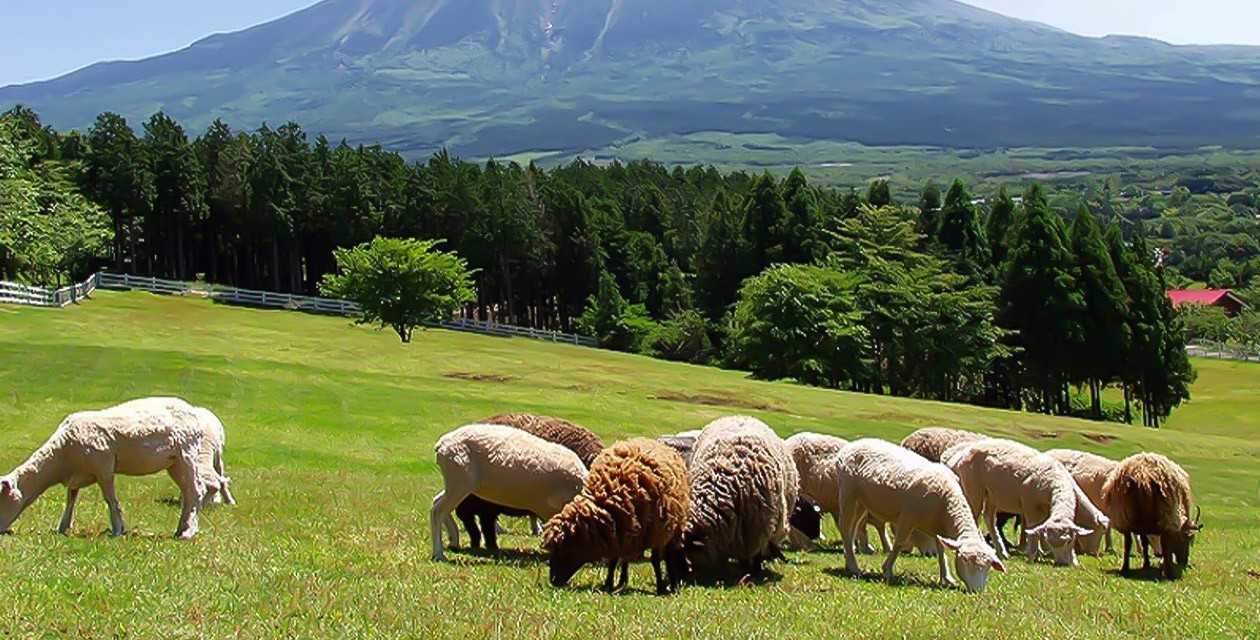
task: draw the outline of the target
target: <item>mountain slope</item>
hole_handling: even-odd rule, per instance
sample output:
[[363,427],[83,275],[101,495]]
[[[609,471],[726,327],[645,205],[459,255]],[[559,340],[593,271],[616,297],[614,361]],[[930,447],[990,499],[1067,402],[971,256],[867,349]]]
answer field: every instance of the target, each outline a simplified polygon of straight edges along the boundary
[[995,14],[949,0],[328,0],[305,10],[242,32],[213,36],[177,52],[142,61],[99,64],[51,81],[0,89],[0,104],[25,102],[58,126],[86,126],[100,110],[114,110],[137,120],[160,108],[198,128],[219,116],[241,127],[294,119],[313,131],[425,153],[443,145],[468,155],[508,154],[528,150],[582,151],[639,139],[706,131],[777,133],[791,139],[850,140],[873,145],[916,144],[955,147],[1135,145],[1183,148],[1212,144],[1260,148],[1260,109],[1246,106],[1260,98],[1260,47],[1178,47],[1139,38],[1087,38]]

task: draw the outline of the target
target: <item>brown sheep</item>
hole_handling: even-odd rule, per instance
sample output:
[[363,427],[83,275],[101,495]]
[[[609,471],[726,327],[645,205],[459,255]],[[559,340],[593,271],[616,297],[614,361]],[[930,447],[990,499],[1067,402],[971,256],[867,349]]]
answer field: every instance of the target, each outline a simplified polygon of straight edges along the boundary
[[[1189,475],[1185,470],[1165,456],[1151,453],[1142,453],[1124,459],[1109,476],[1102,490],[1104,509],[1112,518],[1113,528],[1125,536],[1125,544],[1122,574],[1130,572],[1129,562],[1134,536],[1158,535],[1164,555],[1162,570],[1165,578],[1174,579],[1188,564],[1189,551],[1197,532],[1203,528],[1197,517],[1190,519],[1193,497]],[[1144,545],[1144,568],[1149,568],[1150,562]]]
[[[562,445],[573,451],[588,468],[603,449],[603,444],[599,437],[588,429],[567,420],[525,413],[502,413],[480,421],[484,424],[495,424],[519,429],[553,443]],[[484,531],[486,549],[497,552],[497,520],[500,515],[521,517],[530,515],[533,534],[539,533],[537,520],[530,513],[515,509],[509,509],[484,500],[476,495],[464,499],[456,508],[455,513],[469,535],[472,549],[480,548],[481,535]]]
[[[585,563],[608,560],[608,572],[604,589],[611,591],[617,565],[622,568],[618,589],[624,589],[628,580],[628,564],[651,550],[658,596],[677,590],[680,572],[676,559],[690,506],[690,488],[687,468],[679,454],[667,445],[644,438],[635,438],[614,445],[596,458],[580,494],[546,524],[542,545],[550,554],[550,581],[553,586],[564,586]],[[666,561],[667,580],[662,579],[661,561]]]
[[914,432],[902,440],[901,446],[914,452],[932,462],[942,462],[942,455],[944,451],[955,445],[987,439],[987,436],[968,431],[939,427],[927,427]]

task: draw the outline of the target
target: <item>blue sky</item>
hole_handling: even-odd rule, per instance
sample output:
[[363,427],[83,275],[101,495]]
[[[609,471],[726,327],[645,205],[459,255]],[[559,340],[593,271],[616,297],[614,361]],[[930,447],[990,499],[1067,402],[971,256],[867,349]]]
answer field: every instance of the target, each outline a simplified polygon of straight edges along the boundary
[[[181,48],[206,35],[217,32],[237,30],[278,17],[311,4],[314,0],[0,0],[4,4],[0,30],[0,86],[53,77],[101,60],[134,59]],[[1227,43],[1260,45],[1260,0],[965,0],[972,4],[1007,14],[1043,22],[1086,35],[1117,33],[1151,36],[1177,43]]]

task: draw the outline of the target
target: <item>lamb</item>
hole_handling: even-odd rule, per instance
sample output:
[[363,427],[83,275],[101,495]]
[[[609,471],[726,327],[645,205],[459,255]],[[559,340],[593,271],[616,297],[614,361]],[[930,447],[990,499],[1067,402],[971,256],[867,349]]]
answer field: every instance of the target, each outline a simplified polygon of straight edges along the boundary
[[[1054,449],[1045,453],[1064,465],[1086,497],[1090,507],[1100,507],[1102,503],[1102,489],[1110,473],[1114,470],[1118,463],[1107,458],[1089,453],[1066,449]],[[1081,540],[1081,551],[1096,555],[1099,551],[1101,539],[1105,537],[1106,544],[1105,551],[1109,553],[1114,551],[1111,529],[1109,525],[1101,529],[1096,529],[1095,533]]]
[[434,446],[438,465],[443,476],[444,488],[433,499],[430,522],[434,560],[445,560],[440,529],[445,526],[453,548],[458,548],[459,532],[450,514],[461,501],[474,493],[490,502],[510,508],[521,509],[545,518],[555,515],[581,490],[587,471],[577,454],[567,448],[512,427],[497,425],[474,424],[459,428],[443,436]]
[[864,439],[848,444],[836,458],[841,518],[847,570],[855,576],[862,575],[854,554],[856,530],[867,512],[895,525],[896,539],[883,566],[883,575],[886,581],[892,581],[894,562],[915,531],[936,537],[942,548],[937,557],[941,580],[948,585],[956,585],[948,570],[944,549],[956,551],[955,567],[967,590],[979,592],[986,588],[990,568],[1004,573],[1005,568],[994,549],[984,541],[957,478],[948,469],[898,445],[875,439]]
[[931,462],[944,462],[943,453],[947,450],[958,445],[986,439],[988,436],[969,431],[938,427],[927,427],[914,432],[902,440],[901,446],[920,455]]
[[[1122,460],[1109,476],[1102,490],[1104,509],[1112,516],[1114,528],[1125,536],[1124,554],[1122,574],[1128,574],[1131,550],[1134,536],[1158,536],[1163,553],[1162,572],[1167,579],[1175,579],[1187,567],[1190,548],[1203,525],[1199,521],[1199,512],[1192,521],[1190,515],[1193,498],[1189,474],[1173,461],[1159,454],[1141,453]],[[1149,568],[1150,562],[1144,542],[1144,568]]]
[[[546,524],[542,545],[549,553],[550,583],[557,587],[565,586],[585,563],[608,560],[608,572],[604,588],[612,592],[614,575],[619,563],[622,569],[618,590],[625,588],[628,580],[628,563],[639,559],[650,549],[658,596],[677,591],[680,569],[675,565],[690,502],[690,487],[686,465],[678,453],[664,444],[642,437],[615,444],[594,461],[581,493]],[[662,577],[661,562],[666,562],[667,580]]]
[[1027,540],[1026,552],[1029,559],[1036,560],[1042,541],[1049,547],[1057,566],[1076,566],[1075,543],[1077,537],[1089,535],[1092,531],[1076,524],[1077,488],[1066,468],[1050,457],[1025,445],[1008,440],[988,439],[967,444],[947,457],[946,464],[957,474],[974,514],[982,513],[1002,559],[1010,557],[995,521],[998,511],[1020,514],[1025,524],[1039,523],[1036,527],[1024,529]]
[[0,479],[0,531],[7,532],[23,511],[53,485],[61,484],[67,487],[66,507],[57,532],[64,534],[71,528],[76,500],[82,488],[98,483],[109,508],[112,536],[122,536],[126,530],[115,489],[115,475],[141,476],[166,471],[180,488],[182,510],[175,537],[190,540],[197,532],[202,490],[198,472],[198,451],[203,432],[194,408],[184,401],[172,398],[151,398],[101,410],[78,412],[66,417],[51,437],[22,464]]
[[[525,413],[504,413],[482,420],[483,424],[495,424],[517,428],[551,442],[565,446],[576,453],[587,468],[603,449],[603,444],[599,437],[588,429],[566,420]],[[541,531],[536,515],[517,509],[510,509],[489,502],[477,496],[470,496],[459,504],[455,513],[469,534],[471,547],[475,549],[480,547],[482,529],[485,534],[486,548],[491,551],[498,551],[497,534],[499,530],[497,519],[500,515],[531,518],[531,532],[536,535]]]
[[797,498],[799,483],[797,471],[785,444],[765,423],[752,417],[737,416],[718,419],[706,426],[697,440],[689,470],[691,478],[691,502],[683,539],[685,559],[689,564],[712,568],[729,558],[736,558],[742,574],[756,578],[760,576],[764,559],[777,553],[777,544],[789,535],[789,517]]

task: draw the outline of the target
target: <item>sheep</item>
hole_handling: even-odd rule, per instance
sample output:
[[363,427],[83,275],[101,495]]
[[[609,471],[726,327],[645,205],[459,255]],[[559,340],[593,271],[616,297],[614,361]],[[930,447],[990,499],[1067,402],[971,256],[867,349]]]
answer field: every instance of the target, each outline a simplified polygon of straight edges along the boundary
[[[1130,572],[1130,556],[1134,536],[1158,536],[1163,553],[1162,572],[1167,579],[1174,579],[1187,567],[1190,548],[1202,526],[1198,512],[1192,521],[1190,515],[1193,498],[1189,473],[1167,457],[1152,453],[1141,453],[1122,460],[1107,478],[1102,491],[1103,508],[1112,516],[1114,528],[1125,536],[1122,575]],[[1148,569],[1151,563],[1143,540],[1144,569]]]
[[[1114,470],[1118,463],[1107,458],[1089,453],[1066,449],[1054,449],[1045,453],[1064,465],[1086,497],[1091,506],[1102,507],[1102,489],[1110,473]],[[1081,540],[1081,552],[1097,555],[1101,540],[1105,537],[1105,551],[1110,554],[1114,549],[1110,525],[1103,530],[1095,530],[1095,533]]]
[[204,493],[202,500],[202,509],[210,504],[225,502],[229,505],[235,505],[236,502],[229,489],[230,478],[225,475],[223,456],[226,438],[225,430],[221,421],[211,410],[201,407],[194,407],[193,410],[203,431],[199,445],[198,466],[199,476],[203,483]]
[[[662,595],[676,591],[681,573],[675,562],[690,504],[690,488],[686,464],[678,453],[664,444],[644,438],[636,438],[614,445],[596,457],[580,494],[545,525],[542,547],[549,552],[549,576],[552,586],[563,587],[585,563],[608,560],[608,569],[605,590],[613,591],[614,574],[619,563],[622,569],[618,590],[625,588],[628,580],[628,563],[640,559],[649,549],[656,579],[656,593]],[[661,562],[666,562],[667,579],[662,579]]]
[[[587,468],[603,449],[603,443],[597,435],[584,427],[562,419],[523,413],[502,413],[483,420],[482,424],[494,424],[517,428],[551,442],[565,446],[578,455]],[[487,501],[477,496],[468,496],[456,509],[456,515],[463,524],[470,537],[471,548],[476,549],[480,547],[482,528],[485,534],[486,548],[491,551],[498,551],[497,534],[500,530],[497,520],[500,515],[515,517],[531,517],[531,533],[536,535],[542,532],[536,515],[517,509],[511,509]]]
[[1075,555],[1076,537],[1089,535],[1092,531],[1076,524],[1077,488],[1066,468],[1050,457],[1025,445],[1007,440],[989,439],[970,443],[953,452],[946,460],[946,465],[956,473],[974,513],[982,512],[1001,557],[1005,560],[1009,555],[996,523],[997,512],[1004,511],[1021,515],[1026,528],[1029,523],[1039,523],[1036,527],[1024,529],[1027,540],[1026,552],[1029,559],[1035,560],[1040,550],[1040,542],[1048,544],[1057,566],[1074,566],[1078,564]]
[[895,525],[896,538],[883,565],[884,580],[892,582],[894,562],[915,531],[935,537],[942,547],[937,557],[941,581],[952,586],[957,583],[949,574],[944,549],[956,551],[955,568],[968,591],[983,591],[987,585],[989,569],[1005,572],[1004,566],[994,549],[985,542],[958,480],[950,470],[898,445],[876,439],[862,439],[849,444],[836,457],[842,530],[846,559],[846,569],[855,576],[862,575],[854,554],[855,534],[867,512]]
[[901,446],[920,455],[931,462],[944,462],[943,453],[952,447],[962,444],[986,439],[988,436],[968,431],[939,427],[927,427],[916,431],[905,437],[901,442]]
[[115,490],[115,475],[141,476],[166,471],[180,488],[182,510],[175,536],[181,539],[192,539],[197,533],[202,488],[198,472],[198,451],[203,432],[193,407],[184,401],[173,398],[150,398],[102,410],[73,413],[64,419],[52,436],[22,464],[0,479],[0,532],[8,532],[13,523],[28,506],[55,484],[67,486],[66,506],[57,531],[63,535],[71,528],[75,505],[80,489],[97,483],[109,508],[112,536],[122,536],[127,532]]
[[690,466],[692,496],[683,542],[687,569],[696,564],[713,567],[729,558],[736,558],[742,574],[756,578],[760,576],[764,559],[777,553],[777,544],[789,535],[789,517],[797,498],[799,483],[797,471],[785,444],[764,422],[747,416],[734,416],[715,420],[705,427],[696,442]]
[[[835,457],[849,442],[841,438],[807,432],[795,434],[785,441],[796,465],[801,482],[801,493],[816,500],[823,512],[831,515],[836,526],[840,529],[838,491]],[[875,553],[868,540],[867,530],[865,524],[859,528],[857,544],[863,553]],[[876,526],[884,553],[888,552],[890,543],[882,521],[865,523]],[[921,547],[927,553],[929,545],[925,544]]]
[[530,512],[547,519],[557,513],[581,490],[587,471],[580,458],[571,450],[515,428],[501,425],[474,424],[459,428],[445,435],[436,442],[435,451],[444,486],[434,498],[430,518],[433,560],[445,560],[440,529],[445,526],[453,548],[458,548],[459,532],[450,514],[462,500],[473,494],[493,503]]
[[[821,524],[823,511],[817,501],[800,492],[788,522],[792,528],[789,537],[789,546],[798,550],[808,549],[814,540],[822,539]],[[700,435],[699,429],[672,435],[657,436],[656,440],[674,449],[689,465],[696,438]],[[785,559],[781,553],[772,553],[766,559]]]

